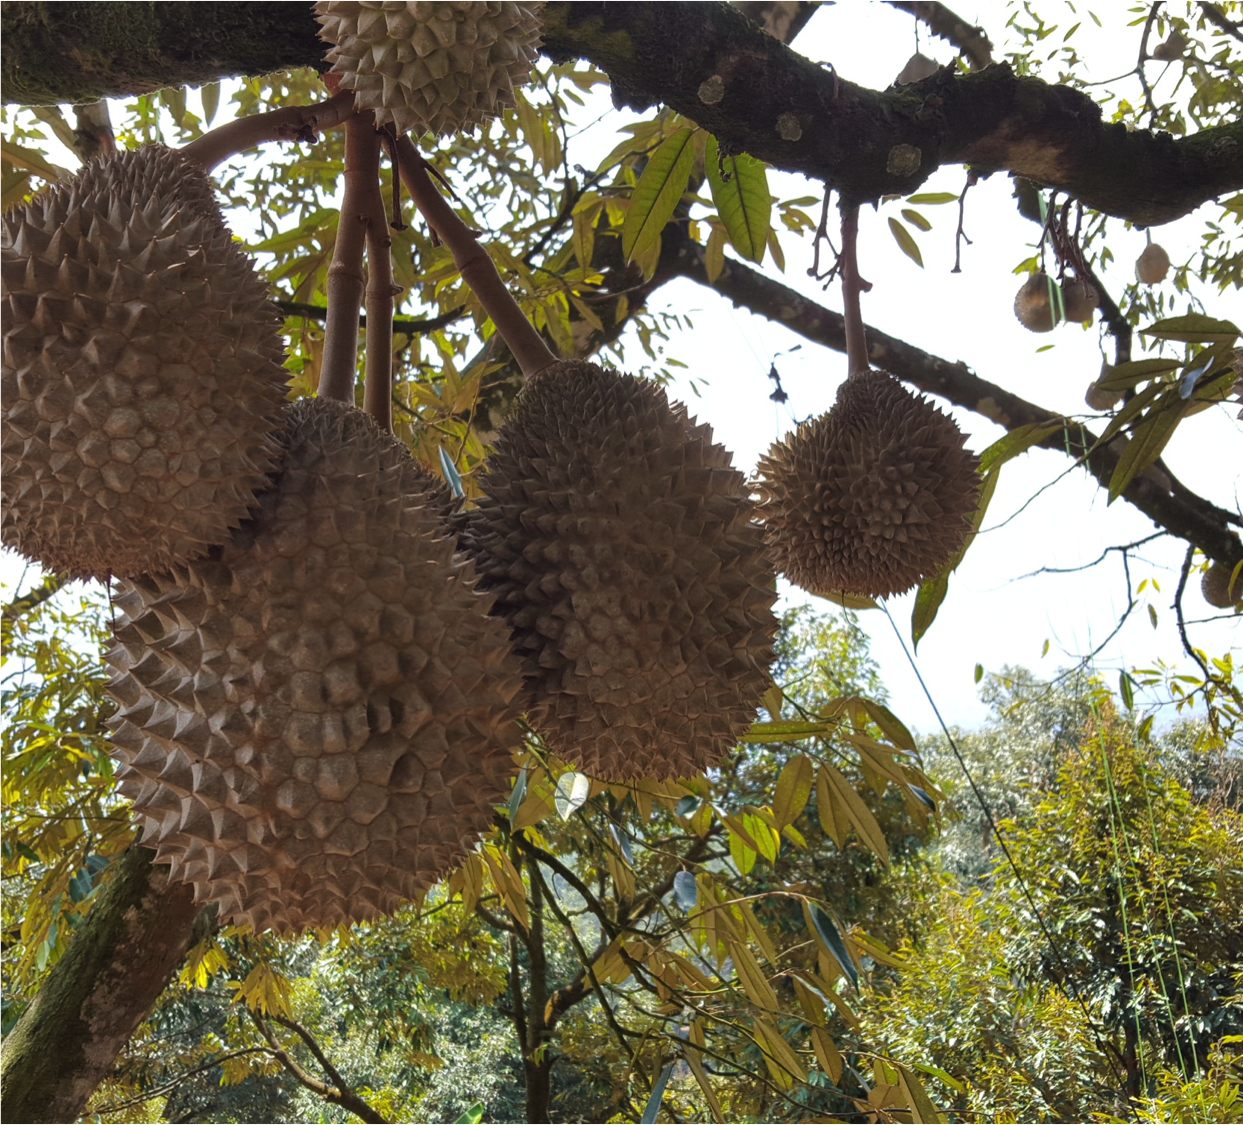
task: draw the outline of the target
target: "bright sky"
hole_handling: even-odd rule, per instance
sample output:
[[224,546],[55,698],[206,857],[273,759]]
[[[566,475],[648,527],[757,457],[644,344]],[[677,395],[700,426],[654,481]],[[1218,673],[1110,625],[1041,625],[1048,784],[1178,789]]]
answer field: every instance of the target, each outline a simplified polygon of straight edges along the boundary
[[[977,661],[990,671],[1021,663],[1046,676],[1092,652],[1113,631],[1129,600],[1120,555],[1114,551],[1098,566],[1082,570],[1111,546],[1136,542],[1155,531],[1151,523],[1123,500],[1109,507],[1094,481],[1060,454],[1037,450],[1005,466],[982,534],[951,582],[950,592],[916,659],[946,721],[969,727],[984,717],[972,676]],[[966,361],[979,375],[1056,412],[1084,414],[1083,394],[1101,366],[1101,334],[1066,325],[1045,336],[1029,333],[1013,318],[1014,266],[1030,255],[1036,227],[1015,213],[1009,178],[1000,174],[970,190],[962,274],[953,275],[955,207],[921,207],[935,227],[919,238],[926,268],[921,270],[898,250],[880,213],[863,212],[859,264],[875,288],[864,296],[864,315],[875,327],[946,359]],[[798,421],[829,409],[846,370],[844,356],[804,343],[780,326],[735,309],[703,287],[681,280],[659,290],[650,307],[692,314],[694,331],[672,337],[666,354],[689,364],[684,376],[672,389],[735,455],[735,463],[749,473],[762,453]],[[794,45],[810,58],[834,64],[844,78],[875,88],[887,87],[915,48],[915,20],[883,3],[855,2],[822,7]],[[1096,666],[1115,684],[1119,668],[1185,662],[1170,606],[1186,544],[1170,538],[1149,544],[1133,554],[1131,584],[1150,581],[1118,635],[1097,655]],[[1210,409],[1183,423],[1166,452],[1166,461],[1186,485],[1222,506],[1238,510],[1243,427],[1236,406]],[[937,725],[886,617],[873,610],[860,615],[900,716],[913,728],[929,733]],[[1110,78],[1132,67],[1141,29],[1097,28],[1085,20],[1074,39],[1094,78]],[[1197,580],[1184,599],[1193,643],[1214,655],[1241,650],[1238,622],[1201,601]],[[824,294],[806,275],[812,243],[787,236],[785,283],[840,311],[838,288]],[[1154,234],[1177,263],[1194,254],[1205,217],[1219,217],[1212,204]],[[1117,295],[1145,244],[1144,234],[1118,225],[1111,245],[1117,260],[1102,280]],[[633,116],[614,112],[573,143],[572,159],[588,165],[616,143],[615,130]],[[977,453],[1002,435],[1000,428],[967,411],[952,411]],[[1007,47],[1000,4],[958,13],[984,26],[1001,58]],[[817,194],[816,185],[794,175],[770,173],[770,187],[780,199]],[[1205,312],[1238,316],[1238,295],[1204,291]],[[961,191],[964,173],[955,167],[936,175],[921,191]],[[890,611],[908,644],[912,594],[890,601]],[[1080,19],[1059,2],[1040,5],[1048,22],[1068,27]],[[775,360],[790,401],[780,407],[770,400],[769,366]],[[942,63],[954,57],[950,46],[922,35],[920,49]],[[21,573],[21,561],[5,552],[0,575],[9,584]],[[579,115],[583,124],[607,109],[607,94]],[[639,344],[632,339],[627,360],[640,364]],[[808,599],[796,589],[789,592],[791,603]]]

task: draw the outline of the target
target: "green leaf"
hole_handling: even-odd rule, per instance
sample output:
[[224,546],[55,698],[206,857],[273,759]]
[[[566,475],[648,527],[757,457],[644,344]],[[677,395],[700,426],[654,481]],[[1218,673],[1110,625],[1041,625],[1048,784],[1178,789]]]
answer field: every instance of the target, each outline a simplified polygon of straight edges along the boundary
[[858,990],[858,971],[847,949],[836,924],[830,916],[816,903],[808,903],[808,911],[815,933],[825,948],[839,965],[856,990]]
[[816,596],[848,609],[856,610],[877,609],[880,605],[873,599],[866,596],[837,592],[818,590],[809,592]]
[[784,721],[753,724],[747,734],[743,736],[742,741],[748,743],[762,743],[778,741],[790,741],[808,737],[826,735],[836,728],[836,724],[810,721]]
[[516,820],[518,811],[526,791],[528,775],[528,770],[524,767],[517,776],[508,806],[509,817],[511,824]]
[[1066,424],[1063,419],[1059,418],[1044,422],[1027,424],[1010,431],[984,450],[980,456],[980,472],[986,473],[1016,456],[1026,451],[1052,434],[1064,428]]
[[1181,365],[1178,361],[1156,358],[1125,363],[1110,367],[1107,374],[1097,380],[1097,386],[1104,390],[1127,390],[1146,380],[1178,369]]
[[947,192],[938,192],[934,193],[920,193],[906,198],[908,203],[923,205],[936,205],[957,202],[959,198],[958,194]]
[[886,707],[869,699],[864,698],[860,701],[872,720],[895,745],[904,750],[915,751],[917,747],[912,735],[903,723]]
[[1173,434],[1186,409],[1186,403],[1175,402],[1159,412],[1155,412],[1139,426],[1120,457],[1110,481],[1109,497],[1110,503],[1123,493],[1133,479],[1156,461]]
[[976,663],[974,671],[974,681],[976,684],[980,683],[983,677],[984,671],[982,664]]
[[1124,704],[1128,710],[1134,711],[1134,701],[1133,680],[1129,674],[1124,670],[1120,673],[1119,684],[1120,694]]
[[210,126],[218,109],[220,94],[220,82],[207,83],[201,88],[200,93],[204,115],[204,124]]
[[687,187],[694,162],[693,128],[683,127],[664,141],[653,153],[635,188],[622,230],[623,253],[628,261],[650,248],[656,241],[673,214]]
[[485,1112],[485,1107],[483,1102],[476,1102],[455,1121],[455,1125],[479,1125],[483,1120]]
[[907,221],[920,230],[926,232],[932,229],[932,224],[920,213],[912,209],[902,209],[901,214]]
[[743,154],[721,158],[718,140],[710,135],[705,156],[705,167],[713,199],[732,245],[743,258],[758,263],[762,261],[771,227],[772,202],[764,164],[753,157]]
[[892,235],[902,251],[922,268],[924,264],[922,259],[922,255],[914,238],[902,223],[895,218],[889,217],[888,222]]
[[1240,335],[1240,329],[1232,322],[1218,319],[1197,313],[1159,321],[1147,328],[1141,329],[1141,333],[1172,341],[1209,343],[1219,341],[1232,341]]
[[724,268],[724,248],[727,237],[724,227],[713,222],[705,253],[705,270],[709,284],[714,284]]

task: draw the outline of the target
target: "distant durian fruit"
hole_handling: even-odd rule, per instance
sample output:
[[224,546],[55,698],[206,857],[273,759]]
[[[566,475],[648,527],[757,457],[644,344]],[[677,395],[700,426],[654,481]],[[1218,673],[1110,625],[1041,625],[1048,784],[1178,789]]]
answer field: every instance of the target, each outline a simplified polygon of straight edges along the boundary
[[1094,382],[1089,387],[1085,395],[1085,402],[1092,410],[1103,411],[1110,410],[1120,402],[1123,396],[1123,391],[1106,389],[1099,386],[1098,382]]
[[445,491],[412,459],[403,445],[350,405],[311,399],[288,407],[287,453],[278,478],[252,519],[208,558],[159,575],[118,582],[111,694],[119,706],[111,724],[122,792],[133,799],[147,842],[176,879],[194,884],[197,900],[218,903],[224,918],[283,933],[377,918],[422,892],[463,860],[509,794],[513,752],[520,739],[513,702],[521,683],[505,624],[488,613],[493,599],[475,589],[476,575],[444,519]]
[[528,383],[487,464],[479,507],[463,517],[463,545],[477,558],[482,587],[496,592],[496,612],[511,624],[526,677],[525,703],[533,724],[553,752],[594,776],[610,780],[691,776],[721,761],[747,729],[768,686],[776,626],[774,579],[742,474],[731,467],[731,455],[655,384],[584,362],[557,363]]
[[1089,281],[1078,278],[1066,278],[1061,284],[1065,317],[1068,322],[1085,323],[1091,320],[1100,303],[1099,293]]
[[393,122],[398,131],[441,135],[469,131],[515,104],[513,89],[526,83],[538,52],[542,26],[539,15],[543,2],[456,0],[318,0],[315,6],[323,39],[333,45],[326,55],[343,88],[354,90],[356,106],[375,109],[377,125]]
[[840,386],[835,407],[773,445],[759,463],[756,485],[771,554],[778,569],[794,583],[814,593],[886,596],[901,593],[936,573],[955,555],[970,530],[979,497],[978,459],[964,448],[964,436],[951,418],[883,372],[865,371],[852,375]]
[[230,238],[204,170],[161,145],[91,161],[77,178],[55,185],[3,216],[0,228],[0,266],[5,314],[2,369],[3,420],[0,441],[3,542],[48,569],[81,577],[128,576],[184,564],[224,541],[256,502],[256,492],[266,487],[278,451],[272,435],[286,391],[280,323],[265,284]]
[[1201,581],[1202,594],[1206,602],[1216,608],[1230,609],[1243,600],[1243,575],[1237,578],[1232,589],[1230,581],[1233,569],[1219,562],[1212,562],[1203,575]]
[[1052,305],[1051,282],[1047,274],[1042,271],[1033,275],[1022,285],[1015,298],[1014,307],[1015,315],[1020,322],[1031,331],[1041,333],[1051,331],[1057,323],[1056,315]]
[[1139,281],[1145,284],[1154,285],[1164,281],[1169,271],[1171,263],[1167,252],[1158,243],[1150,243],[1141,254],[1136,262],[1136,274]]

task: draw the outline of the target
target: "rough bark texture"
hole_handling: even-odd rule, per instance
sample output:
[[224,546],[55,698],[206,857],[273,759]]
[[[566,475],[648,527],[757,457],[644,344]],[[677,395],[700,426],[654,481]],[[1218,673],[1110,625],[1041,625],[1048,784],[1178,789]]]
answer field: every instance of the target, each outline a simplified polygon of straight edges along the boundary
[[146,1016],[198,934],[196,927],[206,916],[192,900],[193,889],[185,884],[168,885],[164,868],[151,866],[152,851],[135,844],[121,857],[100,897],[31,1005],[4,1044],[2,1070],[3,1122],[73,1122],[83,1111],[93,1091],[112,1066],[117,1055]]
[[106,97],[137,95],[173,85],[196,85],[234,76],[263,74],[293,66],[322,66],[324,49],[309,3],[178,3],[6,2],[0,5],[0,25],[5,43],[3,66],[3,101],[25,104],[83,103]]
[[[946,68],[920,83],[883,93],[855,85],[792,51],[733,7],[723,3],[577,3],[547,5],[544,52],[557,61],[585,58],[609,73],[616,102],[643,110],[663,102],[715,133],[727,151],[747,151],[779,168],[822,180],[856,202],[910,193],[942,164],[970,163],[981,174],[1004,169],[1072,194],[1091,207],[1147,226],[1172,221],[1222,193],[1243,188],[1243,121],[1223,125],[1183,138],[1103,123],[1099,107],[1082,92],[1017,76],[1004,64],[961,76]],[[300,3],[91,4],[14,1],[3,4],[4,100],[33,103],[81,101],[299,66],[322,66],[323,52],[308,5]],[[700,86],[715,76],[723,86],[723,96],[709,104],[699,99]]]

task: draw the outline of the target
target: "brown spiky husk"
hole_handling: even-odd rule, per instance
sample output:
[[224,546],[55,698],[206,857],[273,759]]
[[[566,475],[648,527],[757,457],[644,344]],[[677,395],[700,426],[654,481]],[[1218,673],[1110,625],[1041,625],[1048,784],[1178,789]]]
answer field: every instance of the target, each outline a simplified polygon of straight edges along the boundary
[[462,861],[508,795],[513,752],[520,738],[514,703],[521,681],[504,623],[488,614],[493,599],[477,590],[474,569],[443,519],[444,489],[367,416],[345,404],[312,399],[288,407],[287,455],[278,478],[252,519],[210,557],[163,575],[119,582],[110,692],[120,708],[111,723],[122,791],[134,799],[146,842],[203,901],[218,902],[225,918],[286,932],[376,918],[422,892]]
[[796,584],[814,593],[886,596],[901,593],[934,574],[958,551],[970,529],[979,496],[978,459],[963,447],[965,438],[952,419],[924,398],[914,395],[887,373],[870,371],[853,375],[842,384],[834,408],[774,445],[759,462],[756,486],[768,540],[777,568]]
[[1233,589],[1231,586],[1232,568],[1214,561],[1203,574],[1201,581],[1201,591],[1206,602],[1216,608],[1233,609],[1243,598],[1243,575],[1236,579]]
[[695,775],[731,751],[754,718],[761,694],[767,689],[775,632],[773,576],[743,480],[707,426],[697,425],[654,384],[580,361],[556,364],[527,385],[481,480],[485,496],[465,520],[464,544],[477,558],[483,585],[497,593],[496,611],[511,623],[526,677],[526,703],[533,723],[553,752],[592,775],[611,780]]
[[541,37],[540,2],[457,0],[422,2],[418,0],[320,0],[315,6],[322,38],[333,45],[326,54],[344,89],[354,89],[357,106],[375,110],[377,125],[394,122],[398,131],[442,135],[472,130],[515,104],[513,88],[527,83]]
[[3,217],[0,256],[5,316],[2,371],[3,425],[0,446],[4,543],[51,570],[82,577],[128,576],[185,563],[223,542],[254,505],[256,492],[266,487],[278,450],[271,436],[284,398],[283,347],[266,285],[231,240],[202,169],[160,145],[92,161],[74,180],[55,185]]

